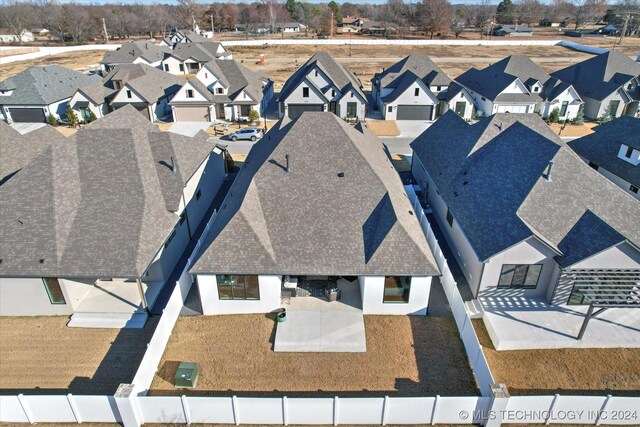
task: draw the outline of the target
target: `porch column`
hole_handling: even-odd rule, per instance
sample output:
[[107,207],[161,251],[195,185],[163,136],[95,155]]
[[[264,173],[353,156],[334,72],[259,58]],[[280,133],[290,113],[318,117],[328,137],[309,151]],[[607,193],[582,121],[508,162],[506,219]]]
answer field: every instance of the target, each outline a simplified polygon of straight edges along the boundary
[[143,309],[148,312],[149,311],[148,306],[146,299],[146,298],[142,285],[140,278],[136,278],[136,282],[140,296]]

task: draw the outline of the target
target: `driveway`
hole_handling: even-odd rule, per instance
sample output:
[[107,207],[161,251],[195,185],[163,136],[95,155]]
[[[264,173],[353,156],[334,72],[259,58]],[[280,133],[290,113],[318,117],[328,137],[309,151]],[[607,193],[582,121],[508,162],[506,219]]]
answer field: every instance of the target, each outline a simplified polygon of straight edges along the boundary
[[211,125],[211,123],[207,122],[178,122],[169,127],[168,131],[173,133],[188,136],[195,136],[198,132],[202,130],[206,132]]
[[429,127],[434,123],[432,121],[410,120],[397,120],[396,123],[401,133],[400,136],[402,138],[409,138],[414,139],[425,131]]
[[18,132],[23,135],[31,132],[39,128],[46,126],[46,124],[44,123],[14,123],[10,125],[13,128]]

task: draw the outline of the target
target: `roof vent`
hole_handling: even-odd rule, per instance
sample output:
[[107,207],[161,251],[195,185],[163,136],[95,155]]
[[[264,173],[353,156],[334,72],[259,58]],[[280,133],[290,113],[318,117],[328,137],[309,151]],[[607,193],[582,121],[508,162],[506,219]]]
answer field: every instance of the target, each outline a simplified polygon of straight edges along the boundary
[[290,174],[290,168],[289,159],[289,155],[287,154],[285,154],[285,158],[286,162],[285,170],[286,174]]
[[543,172],[543,177],[549,182],[553,181],[552,180],[552,176],[551,176],[553,164],[554,164],[553,160],[550,160],[546,168],[544,174]]
[[344,172],[340,172],[338,174],[337,172],[337,176],[340,178],[343,178],[345,176]]
[[46,259],[42,258],[40,260],[39,258],[39,263],[42,264],[43,264],[45,260]]

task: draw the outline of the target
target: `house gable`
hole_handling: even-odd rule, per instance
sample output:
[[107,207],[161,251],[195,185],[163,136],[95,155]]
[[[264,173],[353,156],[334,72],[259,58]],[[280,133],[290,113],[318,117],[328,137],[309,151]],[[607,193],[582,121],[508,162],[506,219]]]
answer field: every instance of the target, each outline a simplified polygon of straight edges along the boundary
[[[403,88],[401,87],[395,90],[400,92],[388,94],[394,98],[390,101],[385,101],[384,96],[383,99],[384,105],[405,105],[409,104],[426,105],[432,105],[437,104],[438,101],[436,96],[424,82],[421,79],[417,78],[411,84]],[[418,96],[415,96],[416,90],[418,90]]]
[[[323,104],[327,102],[326,97],[322,93],[316,86],[312,84],[306,79],[301,80],[297,86],[293,89],[285,100],[282,100],[286,103],[294,103],[292,104],[301,103],[321,103]],[[305,97],[303,96],[304,88],[309,88],[309,96]]]
[[[200,102],[204,102],[208,101],[205,95],[200,92],[195,86],[190,83],[192,82],[187,82],[176,94],[173,98],[172,101]],[[187,90],[191,90],[193,94],[193,97],[187,97]]]
[[529,95],[530,93],[529,91],[523,83],[517,78],[515,78],[513,82],[500,92],[499,94],[522,94]]
[[[132,88],[126,83],[118,92],[113,99],[112,103],[136,103],[140,102],[147,103],[148,101]],[[132,97],[128,97],[127,91],[130,91]],[[155,100],[154,100],[150,102],[155,102]]]

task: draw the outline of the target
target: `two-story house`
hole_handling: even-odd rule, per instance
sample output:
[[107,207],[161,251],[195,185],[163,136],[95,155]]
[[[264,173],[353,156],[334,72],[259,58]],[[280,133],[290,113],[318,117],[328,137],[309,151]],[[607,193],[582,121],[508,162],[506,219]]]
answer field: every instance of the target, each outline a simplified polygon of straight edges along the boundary
[[225,49],[221,43],[208,41],[209,42],[195,43],[191,42],[185,43],[176,43],[171,51],[165,55],[162,65],[162,69],[167,72],[176,75],[195,74],[202,68],[204,64],[216,59],[224,59],[231,60],[233,57],[231,53]]
[[452,83],[451,79],[426,55],[413,54],[406,57],[397,63],[377,74],[372,79],[372,97],[378,109],[385,120],[422,120],[433,121],[449,109],[453,110],[466,119],[470,119],[473,111],[473,99],[465,88],[458,87],[454,96],[448,97],[447,92]]
[[176,94],[170,103],[175,121],[199,121],[232,120],[246,119],[251,110],[257,111],[261,117],[273,95],[273,81],[248,69],[243,65],[233,60],[218,60],[207,62]]
[[161,63],[165,56],[172,49],[157,45],[152,42],[148,41],[134,41],[122,44],[117,50],[106,52],[100,64],[104,76],[116,66],[126,64],[143,64],[158,68],[161,68]]
[[362,84],[353,73],[339,63],[326,52],[319,52],[314,55],[293,74],[285,83],[278,97],[279,111],[279,117],[286,117],[294,118],[306,111],[329,111],[342,118],[356,118],[362,121],[365,117],[367,106],[367,100],[362,88]]

